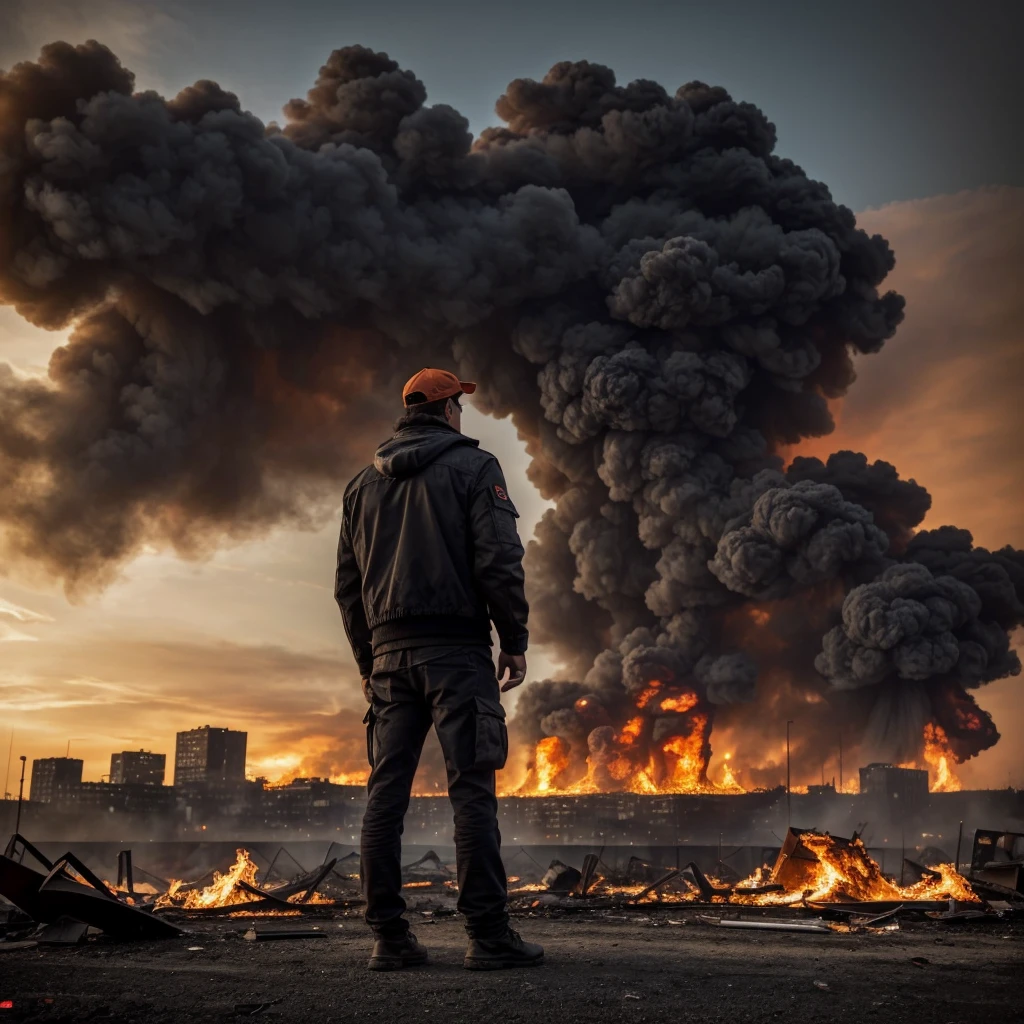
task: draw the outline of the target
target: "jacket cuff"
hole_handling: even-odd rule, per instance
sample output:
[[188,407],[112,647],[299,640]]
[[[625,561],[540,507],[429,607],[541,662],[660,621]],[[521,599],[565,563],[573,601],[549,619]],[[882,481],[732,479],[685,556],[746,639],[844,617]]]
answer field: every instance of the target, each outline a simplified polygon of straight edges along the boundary
[[524,632],[508,636],[503,636],[499,638],[501,651],[506,654],[513,655],[524,655],[528,647],[528,632]]

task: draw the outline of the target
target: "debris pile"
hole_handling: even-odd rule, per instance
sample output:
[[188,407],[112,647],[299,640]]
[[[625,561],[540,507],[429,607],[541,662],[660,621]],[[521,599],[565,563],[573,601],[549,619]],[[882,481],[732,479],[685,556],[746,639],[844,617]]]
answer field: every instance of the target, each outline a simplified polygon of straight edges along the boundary
[[[1024,915],[1024,834],[981,830],[976,833],[969,874],[964,876],[938,851],[921,851],[920,860],[904,859],[899,879],[885,873],[857,834],[847,840],[817,830],[789,829],[773,861],[742,877],[722,859],[704,871],[694,860],[669,867],[631,856],[624,866],[608,863],[604,850],[585,854],[579,868],[555,858],[545,870],[525,847],[507,855],[508,867],[524,862],[508,879],[510,909],[514,914],[559,916],[582,913],[643,915],[659,909],[687,913],[690,922],[720,927],[809,932],[893,931],[908,919],[959,924]],[[326,919],[359,915],[363,903],[358,891],[359,855],[332,856],[333,842],[320,865],[310,871],[282,846],[263,871],[248,850],[239,847],[232,865],[192,880],[163,879],[134,865],[129,849],[119,852],[116,883],[103,880],[70,850],[54,861],[21,835],[14,834],[0,859],[0,899],[14,906],[0,930],[0,953],[37,945],[73,945],[102,936],[122,941],[174,938],[191,932],[235,926],[237,935],[255,941],[283,938],[316,938],[325,935]],[[402,868],[403,887],[410,914],[430,921],[456,912],[458,884],[455,870],[433,849]],[[269,882],[281,857],[290,858],[300,873]],[[300,918],[292,923],[267,919]]]
[[[902,868],[917,879],[907,884],[885,875],[858,835],[848,839],[810,830],[790,829],[772,867],[764,866],[746,878],[734,882],[705,872],[694,862],[661,870],[636,857],[631,858],[624,872],[608,868],[596,854],[587,854],[581,871],[555,860],[541,878],[541,885],[524,885],[509,890],[513,908],[527,912],[541,910],[651,909],[660,906],[684,905],[693,908],[765,908],[825,914],[855,925],[878,925],[903,913],[927,914],[945,919],[981,918],[1024,912],[1024,892],[1013,893],[1010,888],[962,876],[950,862],[927,867],[906,859]],[[1024,838],[995,834],[1008,854],[998,870],[1019,852],[1014,843]],[[998,841],[979,831],[979,841],[992,847]],[[987,890],[985,898],[977,890]]]
[[[137,883],[130,850],[119,852],[117,884],[103,880],[70,850],[53,863],[21,834],[14,834],[0,859],[0,896],[16,908],[8,913],[5,948],[10,948],[11,940],[50,944],[77,944],[93,934],[120,940],[148,940],[179,937],[187,932],[189,921],[218,916],[247,918],[328,914],[360,906],[362,902],[348,877],[335,872],[337,858],[326,859],[319,867],[268,889],[259,885],[259,869],[247,850],[238,848],[234,864],[226,872],[213,871],[209,884],[173,879],[165,882],[162,890],[147,882]],[[343,891],[325,894],[331,876],[342,883]]]

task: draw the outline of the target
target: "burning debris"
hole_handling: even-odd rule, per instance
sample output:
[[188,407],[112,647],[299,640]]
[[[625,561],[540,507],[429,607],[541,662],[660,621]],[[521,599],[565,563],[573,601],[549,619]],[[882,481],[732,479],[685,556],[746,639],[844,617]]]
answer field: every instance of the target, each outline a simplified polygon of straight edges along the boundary
[[158,898],[157,906],[188,910],[218,908],[249,902],[254,898],[239,886],[241,882],[255,885],[258,868],[246,850],[238,849],[236,856],[236,861],[229,870],[223,873],[215,872],[212,883],[202,889],[188,888],[182,879],[172,880],[167,891]]
[[[784,464],[780,452],[833,429],[829,404],[854,382],[853,355],[878,352],[902,320],[902,298],[879,290],[895,259],[883,237],[867,235],[824,186],[776,151],[776,128],[758,108],[698,80],[671,92],[649,80],[619,85],[611,69],[585,61],[557,63],[542,81],[514,80],[495,106],[505,125],[471,138],[464,118],[448,106],[427,106],[425,85],[384,54],[353,45],[332,52],[307,98],[286,104],[282,126],[261,124],[233,94],[206,80],[169,99],[134,89],[134,77],[104,45],[47,45],[39,57],[1,73],[0,300],[40,327],[72,329],[42,381],[0,367],[0,487],[20,498],[1,509],[8,556],[43,566],[73,591],[104,584],[146,544],[195,554],[282,522],[308,524],[333,506],[338,488],[388,427],[397,382],[408,376],[410,353],[482,382],[475,400],[484,413],[511,417],[532,456],[530,479],[554,503],[528,552],[533,640],[551,645],[572,678],[534,684],[522,697],[512,726],[535,753],[522,793],[631,789],[640,792],[731,792],[779,782],[778,762],[763,764],[765,734],[801,713],[794,759],[820,766],[822,741],[840,719],[864,761],[920,761],[929,725],[947,739],[945,787],[952,767],[998,741],[997,729],[973,696],[987,682],[1020,672],[1007,636],[1024,618],[1024,555],[1010,548],[989,552],[953,526],[915,533],[931,503],[925,487],[852,451]],[[729,737],[730,763],[712,761],[714,736]]]
[[[317,889],[333,871],[337,863],[336,859],[327,860],[315,871],[306,873],[291,881],[269,889],[260,886],[257,881],[259,869],[248,851],[240,848],[236,852],[235,863],[224,873],[214,871],[212,880],[206,887],[189,886],[180,879],[172,880],[167,891],[156,900],[156,909],[189,912],[237,912],[249,915],[254,913],[297,914],[313,909],[319,910],[339,906],[337,902],[318,893]],[[353,906],[353,900],[344,900],[341,906]]]
[[[882,909],[893,903],[911,909],[945,908],[950,901],[982,907],[982,902],[969,881],[949,863],[924,871],[919,881],[903,886],[885,875],[859,838],[845,839],[814,831],[790,829],[772,869],[757,869],[750,877],[731,883],[705,873],[694,863],[669,870],[650,882],[640,885],[628,878],[620,880],[607,867],[583,890],[580,872],[555,860],[541,880],[543,888],[556,895],[616,899],[622,904],[675,904],[726,905],[736,907],[809,907],[818,909],[872,904]],[[628,872],[650,876],[653,867],[638,861],[634,868],[632,860]],[[535,899],[536,886],[525,886],[511,894],[524,893],[527,900]]]
[[[258,886],[258,868],[248,851],[239,848],[234,864],[225,872],[214,871],[212,881],[202,888],[173,878],[164,892],[144,892],[133,884],[130,851],[122,851],[118,859],[127,888],[115,888],[102,880],[70,851],[53,864],[21,835],[14,835],[0,861],[0,897],[11,902],[25,917],[27,925],[37,921],[50,929],[37,935],[38,942],[55,941],[54,934],[75,933],[74,922],[119,939],[156,939],[180,937],[184,929],[168,918],[183,920],[210,915],[257,917],[277,917],[345,911],[363,904],[358,895],[346,893],[344,898],[331,898],[318,891],[336,867],[336,859],[326,860],[318,869],[269,890]],[[21,863],[26,855],[32,858],[46,873]]]
[[[515,915],[585,913],[640,916],[662,908],[677,914],[717,915],[713,922],[753,916],[766,928],[811,917],[826,920],[829,931],[876,931],[898,927],[896,918],[951,923],[1000,919],[1024,911],[1024,896],[1003,884],[1019,866],[1019,835],[978,831],[970,878],[963,877],[947,862],[928,867],[907,861],[913,880],[906,884],[882,871],[859,837],[844,839],[816,831],[792,829],[773,862],[742,879],[725,868],[719,851],[718,865],[661,867],[632,856],[621,868],[607,862],[607,851],[586,854],[579,869],[555,859],[545,871],[524,846],[515,856],[535,866],[537,874],[508,878],[510,911]],[[329,855],[317,868],[271,887],[263,883],[253,854],[240,848],[233,863],[203,884],[172,879],[165,890],[156,894],[111,887],[70,852],[53,863],[22,837],[15,836],[0,861],[0,897],[14,904],[4,932],[0,927],[0,952],[38,945],[63,945],[95,940],[101,934],[120,940],[165,939],[197,932],[246,937],[251,941],[326,937],[330,919],[360,916],[362,903],[350,881],[336,873],[338,860]],[[427,921],[455,914],[458,891],[453,871],[434,850],[402,868],[409,914]],[[40,871],[21,862],[33,858]],[[1003,870],[996,882],[992,870]]]

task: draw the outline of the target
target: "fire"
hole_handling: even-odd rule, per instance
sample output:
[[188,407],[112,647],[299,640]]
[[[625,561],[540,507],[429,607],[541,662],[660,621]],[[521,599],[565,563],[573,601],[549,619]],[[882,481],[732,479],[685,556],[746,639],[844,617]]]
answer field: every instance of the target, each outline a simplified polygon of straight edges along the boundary
[[693,693],[687,693],[673,697],[667,697],[660,702],[660,711],[686,713],[696,706],[698,699],[697,695]]
[[[235,863],[224,873],[214,871],[212,883],[202,889],[192,889],[181,893],[182,886],[188,884],[179,879],[172,880],[168,889],[155,903],[156,907],[171,907],[188,910],[243,905],[260,899],[239,886],[240,881],[256,887],[258,867],[246,849],[238,848]],[[287,901],[296,904],[325,904],[333,901],[315,891],[307,898],[300,892],[287,897]],[[264,912],[286,917],[289,912],[281,910]]]
[[666,757],[666,766],[668,770],[667,788],[679,792],[700,792],[704,781],[705,763],[703,753],[707,716],[697,715],[694,721],[694,728],[688,737],[674,736],[662,745],[662,749]]
[[644,721],[642,717],[636,717],[629,720],[622,729],[617,738],[620,743],[626,746],[631,746],[639,737],[642,731]]
[[961,783],[951,766],[954,759],[946,733],[938,724],[930,722],[924,726],[924,759],[930,770],[931,792],[954,792],[962,790]]
[[172,880],[169,889],[157,902],[156,906],[172,906],[184,909],[197,909],[227,906],[249,902],[257,898],[238,887],[238,883],[243,881],[251,885],[255,885],[258,868],[247,850],[240,848],[236,850],[236,861],[226,873],[214,872],[213,881],[206,887],[200,890],[193,889],[186,892],[183,899],[176,898],[179,891],[185,883],[181,880]]
[[307,897],[305,893],[300,892],[286,898],[288,902],[296,903],[300,903],[308,905],[313,904],[333,904],[334,901],[329,897],[315,891]]
[[555,779],[569,766],[569,759],[563,742],[558,736],[544,737],[537,745],[535,755],[536,792],[545,793],[552,791],[555,787]]
[[[708,764],[711,754],[709,741],[712,707],[703,704],[694,690],[678,691],[674,685],[654,679],[634,697],[635,712],[617,730],[605,724],[591,730],[587,740],[586,772],[573,782],[571,777],[582,769],[580,750],[573,751],[562,737],[546,736],[537,743],[527,778],[517,791],[520,795],[583,794],[620,791],[647,794],[745,793],[725,757],[718,783],[708,778]],[[576,710],[582,717],[593,711],[604,712],[590,697],[576,700]]]
[[648,687],[639,694],[635,702],[637,708],[641,709],[645,708],[652,698],[658,693],[662,686],[660,681],[655,680],[650,683]]
[[[797,856],[780,855],[773,869],[758,868],[747,878],[732,887],[713,875],[706,875],[714,889],[729,890],[727,894],[712,896],[712,902],[748,906],[783,906],[811,902],[896,902],[957,900],[972,903],[980,902],[967,880],[950,864],[940,865],[934,869],[938,877],[929,877],[909,885],[900,885],[886,877],[859,838],[844,840],[822,833],[791,833],[789,843],[798,838]],[[701,902],[704,898],[693,883],[687,889],[671,888],[649,893],[641,902]],[[645,887],[641,885],[613,885],[599,883],[591,892],[636,897]],[[762,887],[768,883],[785,885],[785,890],[754,894],[739,894],[730,890]],[[537,887],[520,887],[515,892],[527,892]]]
[[[811,902],[938,900],[954,899],[969,902],[979,902],[967,880],[957,872],[952,864],[938,865],[939,878],[929,877],[910,885],[902,886],[884,876],[879,865],[870,855],[860,838],[840,840],[825,833],[804,832],[799,835],[800,844],[818,860],[798,860],[798,878],[790,877],[785,863],[779,860],[769,880],[786,884],[786,891],[753,896],[732,896],[732,903],[769,905]],[[761,870],[740,883],[738,887],[757,886],[765,881]]]
[[369,769],[365,769],[347,772],[343,772],[330,776],[329,781],[334,784],[349,786],[361,786],[366,785],[369,777]]
[[729,793],[744,793],[745,790],[735,777],[729,762],[731,755],[727,753],[724,756],[724,761],[721,772],[721,782],[715,784],[716,792]]
[[929,788],[931,792],[957,792],[962,789],[962,785],[952,766],[957,761],[945,730],[936,722],[927,722],[924,727],[923,736],[923,752],[920,760],[903,764],[899,767],[914,768],[929,771]]

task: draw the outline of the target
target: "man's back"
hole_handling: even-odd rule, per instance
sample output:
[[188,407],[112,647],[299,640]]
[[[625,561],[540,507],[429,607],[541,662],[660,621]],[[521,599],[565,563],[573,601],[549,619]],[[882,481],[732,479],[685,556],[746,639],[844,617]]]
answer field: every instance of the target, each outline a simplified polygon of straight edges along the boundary
[[[378,449],[374,463],[355,477],[345,492],[336,592],[364,675],[369,675],[371,656],[428,638],[436,642],[488,644],[492,619],[505,652],[516,654],[526,651],[526,603],[523,595],[522,550],[515,524],[518,513],[509,498],[497,459],[436,416],[414,417]],[[349,612],[362,607],[364,622]]]

